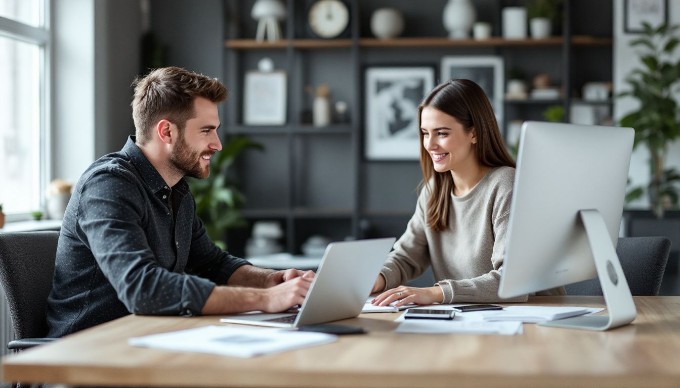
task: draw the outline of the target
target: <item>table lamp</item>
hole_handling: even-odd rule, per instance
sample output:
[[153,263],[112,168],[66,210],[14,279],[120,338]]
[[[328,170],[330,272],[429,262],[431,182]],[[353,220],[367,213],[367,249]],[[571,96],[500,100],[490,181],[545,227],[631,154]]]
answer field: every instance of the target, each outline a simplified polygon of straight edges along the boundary
[[258,21],[256,36],[256,40],[260,42],[266,38],[270,41],[275,41],[281,38],[281,32],[278,24],[278,20],[284,19],[286,15],[286,10],[283,4],[278,0],[257,0],[253,6],[251,12],[251,16]]

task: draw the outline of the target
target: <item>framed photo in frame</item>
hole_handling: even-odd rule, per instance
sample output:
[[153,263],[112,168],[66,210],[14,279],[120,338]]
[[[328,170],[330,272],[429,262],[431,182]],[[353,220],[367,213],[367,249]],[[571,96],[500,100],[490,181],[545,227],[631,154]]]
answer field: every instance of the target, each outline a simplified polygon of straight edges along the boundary
[[639,33],[643,32],[643,23],[647,22],[653,27],[657,27],[668,21],[668,0],[625,0],[624,9],[624,32],[629,33]]
[[418,160],[420,155],[419,146],[418,106],[423,98],[434,88],[435,76],[435,67],[431,65],[407,65],[403,66],[374,66],[365,68],[364,78],[365,86],[364,90],[365,112],[365,157],[369,160]]
[[498,123],[502,128],[503,117],[504,63],[503,58],[499,56],[447,56],[442,58],[441,63],[441,82],[445,82],[454,78],[465,79],[469,79],[477,83],[484,91],[492,104]]
[[243,111],[243,120],[245,125],[284,125],[286,122],[287,100],[287,77],[285,71],[270,71],[266,72],[256,71],[250,71],[245,74]]

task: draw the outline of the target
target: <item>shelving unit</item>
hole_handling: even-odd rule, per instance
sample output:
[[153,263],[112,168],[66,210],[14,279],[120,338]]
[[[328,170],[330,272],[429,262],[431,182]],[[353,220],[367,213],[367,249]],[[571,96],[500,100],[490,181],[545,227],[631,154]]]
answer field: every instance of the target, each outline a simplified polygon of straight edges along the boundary
[[[422,175],[417,161],[375,161],[364,158],[364,67],[379,65],[406,65],[430,63],[438,67],[442,56],[494,55],[504,57],[506,71],[514,65],[524,69],[530,77],[544,71],[564,88],[562,97],[554,100],[504,100],[504,126],[512,119],[542,119],[542,111],[550,105],[563,105],[567,114],[572,103],[581,102],[578,91],[585,81],[610,81],[612,77],[612,1],[565,0],[562,35],[539,40],[531,39],[509,40],[499,37],[502,7],[509,5],[526,4],[524,0],[482,0],[473,2],[478,9],[478,20],[490,21],[494,26],[494,37],[481,41],[471,39],[453,40],[447,38],[441,22],[441,12],[447,0],[428,0],[427,7],[408,0],[347,0],[351,13],[351,32],[349,38],[325,40],[311,37],[304,27],[307,7],[312,0],[288,0],[284,39],[274,42],[259,42],[254,39],[256,22],[248,15],[254,1],[224,0],[229,27],[224,43],[225,79],[233,97],[228,101],[225,127],[230,134],[245,134],[264,145],[265,152],[248,152],[240,162],[238,178],[248,199],[243,215],[249,220],[278,220],[285,229],[284,245],[287,251],[299,254],[303,242],[313,234],[322,234],[336,241],[346,237],[361,238],[401,234],[416,205],[416,189]],[[276,68],[285,70],[288,76],[287,107],[287,123],[281,126],[246,126],[242,120],[243,73],[256,68],[256,61],[265,56],[273,59]],[[349,104],[350,122],[317,128],[302,120],[300,112],[311,107],[305,86],[329,83],[333,101],[343,100]],[[367,23],[374,9],[386,6],[399,8],[406,17],[406,28],[401,37],[387,40],[373,38]],[[247,228],[229,233],[228,244],[234,254],[241,255],[251,231]],[[575,55],[582,56],[588,60],[573,61]],[[597,102],[609,106],[611,102]]]

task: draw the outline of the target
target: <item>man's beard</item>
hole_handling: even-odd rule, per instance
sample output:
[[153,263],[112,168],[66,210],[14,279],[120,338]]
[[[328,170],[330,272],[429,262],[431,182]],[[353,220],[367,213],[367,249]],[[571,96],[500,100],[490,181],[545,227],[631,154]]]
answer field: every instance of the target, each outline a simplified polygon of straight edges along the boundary
[[202,154],[213,154],[213,152],[206,152],[202,153],[198,151],[192,151],[186,142],[183,135],[180,135],[177,145],[170,156],[170,160],[173,166],[179,171],[183,173],[183,175],[201,179],[204,179],[208,177],[210,173],[209,165],[204,168],[201,165],[201,158]]

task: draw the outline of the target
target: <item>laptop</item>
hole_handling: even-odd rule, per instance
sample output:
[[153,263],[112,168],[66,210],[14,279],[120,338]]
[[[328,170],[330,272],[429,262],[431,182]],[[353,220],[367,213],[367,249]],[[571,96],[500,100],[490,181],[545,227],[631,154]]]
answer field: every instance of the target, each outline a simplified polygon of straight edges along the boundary
[[226,316],[222,318],[220,322],[286,328],[297,328],[304,325],[318,324],[356,317],[360,314],[386,258],[396,240],[394,237],[386,238],[336,242],[330,243],[327,247],[316,274],[304,301],[298,312],[294,313],[269,313],[255,312]]

